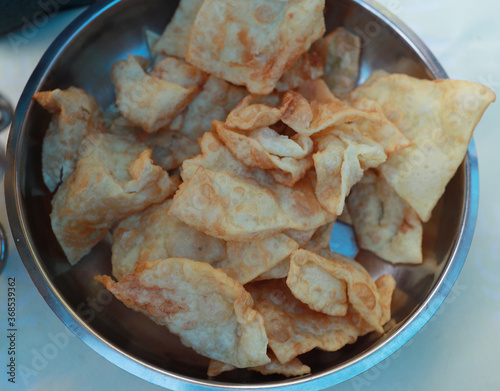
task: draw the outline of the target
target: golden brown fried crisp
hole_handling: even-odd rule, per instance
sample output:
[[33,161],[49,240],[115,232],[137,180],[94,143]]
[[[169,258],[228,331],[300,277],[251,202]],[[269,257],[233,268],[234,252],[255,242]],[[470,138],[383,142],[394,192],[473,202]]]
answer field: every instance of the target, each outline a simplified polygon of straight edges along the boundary
[[113,276],[118,280],[133,272],[138,264],[148,260],[152,260],[175,257],[183,257],[202,262],[207,262],[213,265],[217,262],[226,259],[226,243],[219,239],[207,235],[188,226],[167,212],[171,204],[171,198],[161,203],[153,205],[142,211],[129,216],[120,222],[113,230],[112,260]]
[[290,268],[286,282],[293,295],[313,309],[334,316],[343,316],[347,314],[349,304],[369,324],[377,331],[383,332],[382,324],[383,312],[380,305],[380,296],[376,286],[369,274],[359,263],[342,255],[323,249],[320,253],[329,257],[322,256],[308,250],[298,250],[293,252],[290,258]]
[[362,119],[373,121],[380,121],[380,115],[375,111],[364,111],[350,106],[334,96],[332,94],[323,80],[319,79],[309,83],[305,83],[295,91],[289,91],[284,95],[283,102],[281,120],[295,131],[303,135],[310,136],[327,128],[338,125],[347,124]]
[[297,88],[309,81],[318,79],[324,75],[324,69],[321,57],[317,52],[309,52],[303,54],[294,64],[293,66],[286,71],[276,85],[276,90],[283,92]]
[[376,101],[380,106],[385,116],[398,127],[405,136],[413,142],[411,146],[391,155],[386,163],[380,167],[382,175],[401,197],[412,206],[424,222],[429,220],[432,210],[443,193],[446,185],[453,176],[465,155],[474,129],[488,105],[495,100],[495,94],[489,88],[476,83],[454,80],[419,80],[403,74],[394,74],[373,78],[368,85],[360,86],[350,94],[350,100],[365,98]]
[[267,348],[267,339],[261,315],[253,309],[253,301],[249,293],[236,281],[204,262],[197,262],[184,258],[170,258],[144,262],[139,265],[134,273],[130,274],[120,281],[115,283],[109,276],[96,276],[95,280],[100,282],[128,307],[147,316],[156,323],[166,327],[181,338],[182,343],[204,356],[230,364],[240,368],[267,364],[271,361],[266,354]]
[[[346,316],[331,316],[314,311],[294,297],[287,286],[284,280],[271,280],[252,283],[245,286],[252,295],[256,308],[263,317],[270,347],[276,356],[280,363],[287,363],[299,355],[307,352],[317,347],[329,351],[335,351],[347,344],[354,343],[358,337],[374,330],[374,328],[369,325],[361,318],[357,312],[350,308]],[[386,309],[390,308],[392,293],[390,289],[389,280],[383,280],[383,298],[381,298],[382,308]],[[383,319],[391,316],[384,313]]]
[[122,114],[126,118],[133,124],[140,127],[148,133],[153,133],[170,123],[194,98],[200,90],[194,85],[186,88],[179,84],[146,74],[145,70],[149,64],[146,59],[138,56],[129,55],[127,59],[119,61],[112,66],[111,78],[116,90],[116,103]]
[[173,193],[177,186],[162,169],[151,161],[152,152],[143,144],[135,143],[126,138],[108,134],[97,134],[91,133],[83,140],[79,149],[79,158],[75,169],[54,195],[52,202],[51,222],[53,231],[70,263],[74,264],[91,250],[94,245],[98,243],[115,222],[154,203],[160,202]]
[[[287,363],[283,364],[280,363],[272,352],[268,352],[271,362],[265,365],[247,368],[265,375],[280,374],[288,377],[308,374],[312,371],[309,366],[303,364],[300,360],[296,358]],[[234,366],[215,360],[210,360],[207,372],[207,376],[212,377],[216,376],[224,372],[230,371],[235,369]]]
[[197,14],[204,0],[181,0],[174,15],[164,31],[160,38],[153,47],[153,51],[169,56],[169,55],[181,58],[185,58],[187,54],[187,50],[192,27],[194,23]]
[[229,127],[247,131],[247,132],[276,124],[280,120],[281,112],[277,107],[281,101],[280,95],[273,93],[272,94],[260,96],[261,95],[247,95],[228,115],[225,124]]
[[372,167],[376,167],[383,163],[387,158],[381,145],[368,138],[357,133],[356,129],[351,125],[345,125],[322,133],[314,139],[317,151],[313,156],[315,170],[317,178],[315,189],[316,195],[323,208],[332,214],[340,215],[344,208],[345,200],[352,186],[361,180],[364,171]]
[[292,186],[303,177],[313,165],[312,155],[313,143],[309,137],[300,135],[292,138],[279,134],[270,128],[260,128],[248,134],[233,129],[218,121],[214,121],[213,128],[217,133],[220,139],[225,145],[241,162],[250,167],[255,167],[269,170],[269,174],[278,182],[286,186]]
[[83,90],[73,87],[64,90],[57,89],[55,90],[36,93],[33,97],[40,105],[53,114],[49,127],[43,141],[42,150],[42,171],[44,182],[51,192],[72,173],[76,165],[77,151],[81,141],[90,132],[104,132],[104,122],[98,105],[94,97]]
[[356,35],[351,33],[344,28],[339,27],[313,44],[313,50],[317,52],[321,57],[324,68],[324,79],[326,83],[335,96],[341,99],[345,99],[349,93],[356,85],[359,74],[361,46],[361,39]]
[[245,85],[250,92],[257,94],[268,94],[275,88],[276,84],[286,70],[292,66],[310,47],[315,40],[322,36],[325,30],[323,12],[324,0],[292,0],[288,1],[272,0],[254,0],[250,1],[228,0],[205,0],[198,13],[192,28],[187,57],[187,61],[211,74],[238,85]]
[[208,74],[182,60],[172,57],[166,57],[158,62],[153,68],[149,74],[150,76],[162,79],[166,81],[180,85],[183,87],[188,88],[194,86],[198,88],[201,88],[208,78]]
[[202,91],[190,104],[185,114],[180,132],[193,140],[196,140],[201,137],[210,130],[213,120],[224,121],[231,110],[236,107],[239,103],[248,93],[246,89],[232,85],[214,76],[210,76],[204,85]]
[[325,212],[317,201],[310,179],[306,176],[292,187],[287,187],[278,183],[264,170],[248,167],[236,159],[214,134],[206,133],[201,141],[202,155],[184,162],[181,175],[185,181],[176,193],[170,212],[187,224],[208,234],[227,240],[245,241],[266,238],[287,229],[308,230],[313,229],[333,220],[333,216]]
[[222,269],[231,277],[243,284],[248,283],[263,273],[267,272],[289,256],[293,251],[299,248],[298,244],[293,240],[284,234],[278,234],[275,236],[260,240],[256,240],[249,242],[241,242],[231,241],[227,242],[227,258],[220,262],[215,263],[214,267]]
[[423,231],[422,224],[417,214],[389,185],[384,179],[372,171],[367,171],[360,182],[353,187],[347,201],[347,205],[351,216],[359,247],[373,252],[380,257],[392,263],[411,263],[415,264],[422,263],[422,237]]

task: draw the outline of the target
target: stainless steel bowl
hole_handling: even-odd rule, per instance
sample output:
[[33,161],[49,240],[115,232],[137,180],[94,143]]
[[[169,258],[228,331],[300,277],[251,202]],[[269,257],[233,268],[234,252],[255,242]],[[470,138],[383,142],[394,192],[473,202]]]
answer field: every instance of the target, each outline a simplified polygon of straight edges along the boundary
[[[424,231],[424,264],[419,266],[393,266],[368,253],[360,253],[358,258],[375,277],[390,272],[397,282],[392,311],[393,315],[384,335],[368,335],[336,352],[331,353],[315,350],[305,355],[303,361],[313,369],[310,376],[288,379],[277,376],[266,377],[250,371],[240,370],[229,372],[209,381],[206,376],[207,360],[182,345],[177,338],[144,317],[126,308],[91,279],[95,274],[110,273],[110,246],[105,240],[73,268],[69,266],[51,230],[49,218],[51,197],[43,184],[40,167],[42,139],[51,117],[30,99],[37,91],[78,86],[94,94],[103,108],[114,100],[114,90],[109,77],[112,64],[130,53],[148,55],[142,29],[147,28],[160,32],[172,16],[178,2],[159,0],[103,1],[89,8],[58,37],[44,55],[27,84],[16,111],[8,143],[8,170],[6,178],[6,197],[9,219],[17,247],[27,269],[39,291],[53,310],[68,327],[90,347],[120,367],[148,381],[171,389],[256,388],[294,388],[321,389],[344,381],[375,365],[402,346],[427,322],[446,297],[461,269],[471,242],[478,207],[478,179],[476,153],[472,143],[469,148],[467,157],[448,186]],[[361,81],[374,69],[383,68],[392,72],[404,72],[420,78],[445,78],[445,72],[423,43],[405,26],[373,1],[349,0],[327,0],[326,18],[327,30],[343,25],[363,38]]]

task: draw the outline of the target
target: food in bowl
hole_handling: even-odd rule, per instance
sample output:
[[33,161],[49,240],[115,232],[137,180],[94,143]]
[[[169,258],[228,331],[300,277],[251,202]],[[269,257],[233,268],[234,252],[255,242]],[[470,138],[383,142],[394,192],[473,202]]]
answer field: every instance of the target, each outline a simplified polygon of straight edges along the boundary
[[[431,81],[377,72],[347,95],[345,86],[354,86],[353,55],[345,66],[335,47],[343,47],[334,36],[347,36],[341,29],[321,39],[322,7],[316,5],[300,27],[312,26],[313,33],[281,58],[281,47],[276,44],[264,48],[250,45],[252,34],[257,37],[262,31],[247,26],[253,22],[229,1],[201,1],[196,16],[190,15],[193,25],[186,50],[188,63],[169,57],[159,60],[149,72],[147,60],[133,55],[117,63],[111,74],[117,90],[117,105],[102,116],[86,92],[78,91],[82,104],[58,99],[46,108],[56,112],[51,126],[56,137],[44,140],[44,155],[60,136],[76,154],[66,154],[54,181],[62,181],[53,198],[52,226],[69,261],[76,264],[112,227],[115,241],[113,255],[113,273],[118,283],[106,276],[95,277],[128,306],[143,313],[181,337],[182,342],[214,360],[208,369],[211,376],[234,367],[250,367],[262,373],[305,374],[310,372],[296,357],[314,348],[334,351],[371,331],[383,332],[383,325],[390,317],[390,302],[395,281],[387,274],[374,281],[356,261],[329,251],[327,238],[333,222],[347,204],[361,246],[392,262],[421,263],[421,222],[426,220],[464,156],[475,125],[495,95],[487,88],[474,83],[447,80]],[[279,40],[289,19],[305,16],[300,12],[306,1],[255,3],[255,14],[261,24],[278,20],[272,36]],[[230,43],[238,36],[236,47],[217,47],[228,32],[205,24],[219,7],[231,19]],[[268,76],[260,60],[279,58]],[[178,136],[191,145],[179,153],[174,146]],[[34,96],[43,104],[46,95],[62,96],[66,92],[52,91]],[[247,65],[239,74],[234,62],[234,53]],[[197,245],[207,262],[182,252],[192,252]],[[256,57],[257,81],[252,78],[250,55]],[[192,234],[179,238],[185,246],[168,237],[180,231]],[[180,16],[195,3],[182,1],[178,11]],[[415,155],[425,153],[429,158],[423,164],[415,164]],[[222,318],[227,321],[229,333],[217,327]],[[333,86],[321,79],[322,68],[331,70],[326,78]],[[217,45],[200,45],[209,35]],[[340,66],[332,66],[331,57],[339,57]],[[330,92],[338,87],[344,101]],[[181,185],[174,170],[181,166]],[[83,107],[73,113],[69,107]]]

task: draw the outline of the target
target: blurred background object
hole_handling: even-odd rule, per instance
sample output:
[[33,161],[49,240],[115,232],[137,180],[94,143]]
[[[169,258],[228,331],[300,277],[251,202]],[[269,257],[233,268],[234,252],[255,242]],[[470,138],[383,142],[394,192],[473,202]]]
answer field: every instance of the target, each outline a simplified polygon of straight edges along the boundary
[[89,5],[97,0],[0,0],[0,35],[4,35],[16,30],[25,26],[45,24],[49,18],[56,14],[61,10]]

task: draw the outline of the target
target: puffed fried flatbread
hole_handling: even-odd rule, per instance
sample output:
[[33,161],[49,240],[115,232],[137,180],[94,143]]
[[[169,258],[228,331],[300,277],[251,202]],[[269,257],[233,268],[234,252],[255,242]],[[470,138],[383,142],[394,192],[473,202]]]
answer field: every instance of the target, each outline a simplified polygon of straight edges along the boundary
[[[303,364],[300,360],[296,358],[285,364],[280,363],[272,352],[268,352],[271,362],[265,365],[247,368],[265,375],[279,374],[288,377],[308,374],[312,371],[309,366]],[[217,376],[224,372],[230,371],[235,369],[234,366],[215,360],[210,360],[207,372],[207,376],[212,377]]]
[[205,134],[200,142],[202,154],[183,163],[181,175],[185,182],[181,186],[176,194],[169,212],[193,227],[211,235],[227,240],[245,241],[269,237],[287,229],[308,230],[316,228],[334,219],[334,217],[323,210],[316,199],[311,181],[306,176],[292,187],[287,187],[278,183],[264,170],[248,167],[235,158],[212,132]]
[[250,167],[255,167],[269,170],[270,175],[278,182],[286,186],[292,186],[303,177],[309,169],[313,166],[312,153],[313,144],[310,138],[306,136],[297,135],[297,137],[291,139],[287,136],[281,135],[269,128],[260,128],[248,134],[233,129],[218,121],[213,121],[213,129],[225,145],[241,162]]
[[197,262],[184,258],[169,258],[145,262],[139,265],[134,273],[130,274],[120,281],[115,283],[109,276],[95,276],[95,280],[100,282],[128,307],[147,316],[156,323],[166,327],[181,338],[182,343],[204,356],[230,364],[240,368],[268,364],[270,360],[267,355],[267,340],[261,315],[253,309],[253,301],[249,293],[236,281],[204,262]]
[[358,109],[350,106],[332,94],[322,78],[314,81],[304,84],[295,91],[288,91],[283,98],[283,102],[281,120],[298,133],[309,136],[333,126],[350,123],[360,119],[375,121],[380,121],[380,115],[375,111],[367,111]]
[[52,91],[37,92],[33,97],[40,105],[53,114],[50,124],[42,144],[42,171],[44,182],[51,192],[72,173],[76,165],[77,151],[81,141],[90,132],[104,132],[104,122],[98,105],[94,97],[83,90],[73,87],[64,90],[56,89]]
[[261,95],[247,95],[228,115],[225,124],[231,128],[235,128],[249,132],[260,128],[272,126],[280,120],[281,116],[281,112],[278,106],[281,101],[280,95],[272,93],[272,94],[260,96]]
[[287,258],[271,269],[263,273],[253,280],[255,281],[259,281],[286,278],[288,274],[290,261],[289,263],[289,258]]
[[332,235],[332,231],[335,221],[333,221],[323,226],[318,228],[314,234],[305,246],[300,247],[310,251],[316,252],[322,249],[330,249],[330,239]]
[[168,173],[164,171],[151,160],[152,151],[143,144],[135,143],[128,139],[110,134],[89,134],[82,142],[79,149],[79,158],[75,169],[54,195],[52,202],[51,224],[53,231],[70,263],[74,264],[97,244],[116,221],[145,208],[153,203],[161,202],[175,191],[177,186],[169,177]]
[[123,220],[113,229],[112,261],[112,274],[118,280],[133,272],[138,264],[148,260],[152,260],[176,257],[182,257],[212,264],[226,259],[226,243],[219,239],[207,235],[188,226],[167,212],[171,204],[171,198],[161,203],[153,205],[142,211],[129,216]]
[[338,126],[335,130],[324,132],[315,139],[318,151],[313,156],[315,170],[317,178],[315,189],[316,195],[323,208],[332,214],[340,215],[344,208],[345,200],[352,186],[361,180],[364,171],[370,168],[380,166],[387,158],[381,145],[358,133],[352,125],[345,125],[342,127]]
[[276,90],[282,92],[294,89],[311,80],[316,80],[324,75],[324,69],[321,57],[317,52],[312,51],[305,53],[295,62],[293,66],[284,73],[276,85]]
[[429,220],[432,210],[443,193],[447,184],[454,174],[464,158],[474,129],[488,105],[495,100],[495,94],[487,87],[476,83],[447,79],[430,81],[416,79],[400,73],[375,78],[366,86],[360,86],[351,93],[350,100],[367,98],[378,102],[385,116],[399,128],[405,136],[412,141],[412,145],[390,156],[388,160],[380,169],[382,175],[401,197],[412,206],[424,222]]
[[194,98],[200,90],[194,85],[186,88],[176,83],[146,74],[145,70],[148,65],[147,59],[137,56],[130,55],[124,60],[120,60],[112,66],[111,78],[116,90],[116,103],[122,114],[126,118],[133,124],[142,128],[145,132],[152,133],[169,124]]
[[306,304],[312,309],[333,316],[343,316],[347,314],[349,304],[369,324],[377,331],[383,332],[383,312],[379,302],[380,296],[377,287],[368,272],[357,262],[340,254],[335,253],[328,250],[319,252],[324,255],[329,254],[328,258],[307,250],[295,250],[290,257],[290,268],[286,282],[294,296]]
[[[286,363],[303,353],[307,352],[317,347],[329,351],[336,351],[348,344],[354,343],[358,337],[375,330],[362,319],[356,311],[349,309],[346,316],[331,316],[311,310],[307,305],[301,302],[291,293],[284,280],[269,280],[256,282],[246,285],[247,290],[251,293],[255,303],[255,307],[263,317],[270,347],[276,356],[280,363]],[[384,277],[382,287],[379,294],[383,294],[381,301],[384,311],[389,310],[392,294],[390,287],[390,281]],[[391,314],[383,313],[383,319],[388,319]]]
[[248,93],[244,88],[231,85],[223,80],[211,75],[210,75],[199,95],[190,103],[184,117],[180,132],[193,140],[197,140],[198,138],[202,137],[204,133],[209,131],[213,120],[224,121],[231,110],[236,107],[239,103]]
[[187,50],[192,27],[194,23],[197,14],[204,0],[181,0],[172,18],[160,38],[153,47],[153,51],[161,53],[167,56],[173,56],[181,58],[185,58],[187,54]]
[[300,247],[295,241],[284,234],[278,234],[269,238],[247,242],[241,242],[231,241],[227,242],[227,258],[220,262],[216,262],[213,266],[224,270],[229,276],[243,284],[247,283],[274,267],[289,256],[295,250]]
[[379,120],[370,120],[360,119],[353,124],[358,132],[382,145],[387,156],[388,156],[394,152],[398,152],[411,145],[411,141],[391,122],[386,118],[380,105],[375,101],[364,98],[360,98],[348,103],[350,103],[355,108],[371,112],[377,112],[380,116]]
[[269,94],[283,74],[301,55],[307,51],[315,40],[322,36],[325,30],[323,12],[325,0],[292,0],[288,1],[266,0],[241,1],[237,0],[206,0],[200,8],[192,28],[187,57],[187,61],[209,73],[224,79],[237,85],[245,85],[250,92],[257,94]]
[[313,48],[321,57],[324,68],[324,79],[326,83],[335,96],[341,99],[345,99],[349,93],[356,85],[359,75],[361,44],[361,39],[356,35],[351,33],[343,27],[339,27],[324,37],[314,43]]
[[422,249],[422,237],[423,231],[422,224],[417,214],[388,184],[382,177],[370,170],[365,173],[361,181],[353,187],[347,201],[347,205],[351,216],[359,247],[373,252],[380,257],[392,263],[407,263],[418,264],[423,262]]
[[166,57],[158,62],[153,68],[149,74],[152,77],[160,78],[166,81],[180,85],[183,87],[188,88],[194,86],[198,88],[201,88],[207,79],[209,75],[194,66],[174,57]]

